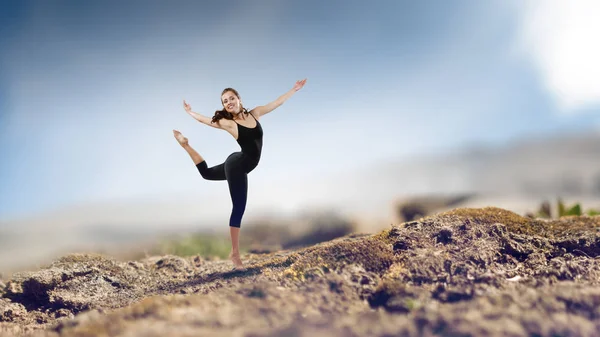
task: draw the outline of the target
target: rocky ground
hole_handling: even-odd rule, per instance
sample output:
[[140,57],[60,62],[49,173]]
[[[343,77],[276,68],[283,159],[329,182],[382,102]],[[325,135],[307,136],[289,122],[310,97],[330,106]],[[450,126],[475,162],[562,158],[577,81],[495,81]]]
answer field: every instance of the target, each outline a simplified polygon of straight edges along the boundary
[[232,271],[230,261],[207,261],[199,257],[160,256],[137,261],[122,262],[106,256],[85,254],[66,256],[39,270],[15,274],[8,280],[0,281],[0,335],[68,336],[392,336],[600,336],[600,234],[600,217],[570,217],[553,220],[529,219],[499,208],[477,209],[459,209],[400,224],[375,235],[355,234],[306,248],[245,256],[246,272]]

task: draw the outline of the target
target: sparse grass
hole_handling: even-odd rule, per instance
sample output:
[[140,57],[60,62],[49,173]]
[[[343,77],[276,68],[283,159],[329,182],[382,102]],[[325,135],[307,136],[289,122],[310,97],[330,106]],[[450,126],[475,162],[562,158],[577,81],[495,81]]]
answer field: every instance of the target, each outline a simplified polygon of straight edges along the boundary
[[[283,249],[297,248],[332,240],[352,233],[355,228],[352,223],[342,218],[329,215],[311,217],[307,228],[294,234],[285,224],[277,225],[266,223],[260,223],[245,225],[240,234],[240,253],[244,254],[252,250],[264,250],[269,251]],[[231,242],[228,234],[205,233],[196,233],[181,237],[164,239],[148,251],[144,255],[174,255],[182,257],[198,255],[208,259],[215,257],[223,259],[228,258],[231,248]]]
[[600,211],[596,209],[589,209],[583,212],[583,208],[580,203],[575,203],[574,205],[570,206],[565,205],[561,199],[558,199],[557,203],[558,215],[559,218],[565,216],[577,216],[586,215],[591,216],[600,215]]
[[[533,217],[534,216],[539,218],[550,219],[554,218],[557,219],[567,216],[581,216],[585,215],[590,216],[595,216],[600,215],[600,210],[596,209],[590,208],[586,210],[582,207],[581,203],[577,202],[571,205],[566,205],[560,197],[556,202],[556,208],[555,212],[552,212],[552,206],[549,201],[543,201],[540,205],[535,215],[533,213],[529,213],[529,216]],[[552,213],[554,213],[555,216],[553,217]]]
[[[197,233],[199,234],[192,234],[179,239],[167,239],[160,243],[151,253],[161,255],[174,255],[183,257],[190,256],[199,255],[205,258],[217,257],[222,259],[226,259],[231,251],[231,243],[230,238],[224,235]],[[240,252],[243,253],[247,252],[248,247],[240,243]]]

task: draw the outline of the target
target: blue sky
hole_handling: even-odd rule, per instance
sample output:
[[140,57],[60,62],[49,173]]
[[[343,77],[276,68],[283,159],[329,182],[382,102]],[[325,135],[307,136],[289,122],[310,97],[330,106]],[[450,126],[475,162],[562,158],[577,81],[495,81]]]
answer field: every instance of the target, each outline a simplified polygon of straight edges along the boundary
[[[197,112],[211,116],[220,106],[219,94],[224,87],[236,87],[247,107],[265,104],[289,90],[297,79],[309,78],[303,89],[262,121],[266,141],[261,165],[250,177],[258,194],[260,185],[293,181],[297,183],[397,158],[479,144],[499,144],[516,139],[596,128],[600,123],[599,50],[594,44],[595,15],[599,7],[592,1],[569,4],[553,1],[426,1],[257,1],[129,1],[125,2],[37,1],[2,2],[0,13],[0,219],[13,219],[74,204],[121,200],[146,200],[185,195],[193,198],[226,191],[226,185],[203,182],[187,156],[172,137],[172,128],[182,131],[210,165],[218,164],[239,147],[226,132],[206,127],[185,114],[181,104],[184,97]],[[271,196],[274,203],[282,196]]]

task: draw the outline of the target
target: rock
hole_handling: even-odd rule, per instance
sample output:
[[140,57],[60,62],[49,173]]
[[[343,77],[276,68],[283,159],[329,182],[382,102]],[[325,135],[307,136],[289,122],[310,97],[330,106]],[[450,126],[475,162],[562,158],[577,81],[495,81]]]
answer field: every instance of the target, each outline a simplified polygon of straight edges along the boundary
[[32,308],[37,308],[41,310],[49,308],[58,309],[64,308],[74,313],[95,308],[111,308],[120,307],[130,303],[143,293],[146,283],[152,279],[152,275],[148,272],[144,272],[125,263],[118,262],[109,258],[97,255],[75,254],[60,259],[45,269],[34,272],[17,273],[9,283],[7,289],[6,297]]
[[27,311],[23,305],[19,303],[14,303],[10,302],[5,299],[0,299],[0,322],[12,322],[16,320],[21,317],[25,316],[27,313]]
[[194,271],[190,264],[187,260],[181,257],[170,255],[161,257],[149,259],[148,262],[153,261],[154,265],[157,270],[165,270],[172,273],[181,273]]

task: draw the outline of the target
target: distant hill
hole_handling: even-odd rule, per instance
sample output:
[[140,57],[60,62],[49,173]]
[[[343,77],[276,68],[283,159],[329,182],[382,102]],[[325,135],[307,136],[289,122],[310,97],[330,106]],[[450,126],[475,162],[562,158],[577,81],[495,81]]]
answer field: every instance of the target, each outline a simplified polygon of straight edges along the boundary
[[[344,190],[352,207],[368,209],[374,213],[381,212],[380,204],[391,206],[390,201],[417,196],[459,195],[466,194],[478,196],[486,199],[492,198],[522,200],[536,200],[559,197],[592,200],[600,199],[600,133],[586,133],[542,138],[518,140],[504,146],[466,148],[438,155],[423,156],[416,158],[407,158],[383,164],[379,163],[370,166],[361,171],[343,176],[336,180],[335,184]],[[351,190],[361,191],[360,194],[351,193]],[[360,200],[351,200],[353,196],[360,197]]]
[[388,188],[393,184],[395,193],[418,194],[430,194],[472,192],[483,194],[501,194],[541,196],[550,195],[593,195],[600,196],[600,133],[589,133],[578,135],[564,135],[557,137],[519,140],[501,147],[474,147],[458,150],[440,155],[433,155],[425,157],[403,159],[382,166],[376,165],[363,172],[362,184]]

